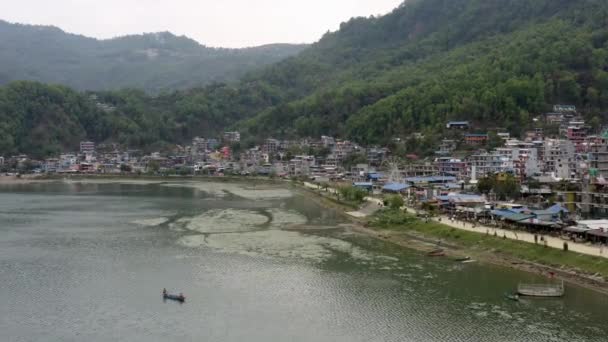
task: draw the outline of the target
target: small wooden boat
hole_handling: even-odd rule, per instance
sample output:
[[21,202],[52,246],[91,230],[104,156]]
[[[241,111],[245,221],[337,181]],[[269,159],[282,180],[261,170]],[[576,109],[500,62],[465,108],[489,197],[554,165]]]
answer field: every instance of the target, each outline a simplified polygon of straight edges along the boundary
[[463,257],[461,258],[457,258],[453,260],[456,262],[464,262],[469,261],[472,259],[469,257]]
[[517,293],[522,296],[539,297],[563,297],[565,294],[565,290],[563,280],[561,284],[519,284]]
[[446,255],[445,251],[442,249],[437,249],[432,251],[428,253],[427,252],[427,256],[432,257],[442,257]]
[[166,300],[170,300],[177,301],[183,303],[185,302],[185,296],[181,295],[176,295],[165,293],[163,295],[163,299]]
[[505,298],[509,300],[515,301],[519,301],[519,294],[515,293],[505,293]]

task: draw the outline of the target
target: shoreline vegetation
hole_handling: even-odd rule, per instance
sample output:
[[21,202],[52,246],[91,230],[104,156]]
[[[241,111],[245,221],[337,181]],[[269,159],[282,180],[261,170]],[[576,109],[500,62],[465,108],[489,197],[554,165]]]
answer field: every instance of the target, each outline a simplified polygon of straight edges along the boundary
[[300,190],[321,205],[332,208],[352,223],[351,229],[355,232],[406,248],[426,252],[436,249],[440,245],[449,258],[470,257],[481,262],[513,268],[546,276],[553,275],[568,282],[589,288],[608,295],[608,259],[536,245],[520,241],[506,239],[500,236],[461,230],[433,220],[421,219],[401,209],[380,208],[379,201],[369,203],[379,207],[376,212],[369,215],[358,217],[352,215],[352,210],[358,208],[355,203],[338,199],[333,189],[319,187],[315,189],[301,182],[261,177],[246,177],[238,176],[220,177],[198,176],[156,176],[144,175],[140,176],[126,175],[72,175],[67,177],[61,176],[27,176],[23,177],[7,176],[0,176],[0,184],[22,184],[66,180],[96,179],[119,180],[128,179],[147,180],[214,181],[223,182],[242,181],[271,184],[287,184]]

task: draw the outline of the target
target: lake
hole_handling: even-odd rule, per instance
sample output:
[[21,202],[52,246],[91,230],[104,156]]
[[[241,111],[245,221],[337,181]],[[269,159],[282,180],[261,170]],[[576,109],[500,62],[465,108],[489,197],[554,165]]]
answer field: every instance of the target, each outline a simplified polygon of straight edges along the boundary
[[[608,297],[577,286],[568,286],[564,299],[506,301],[503,294],[514,290],[519,282],[535,282],[547,280],[519,271],[479,263],[461,264],[449,260],[428,258],[415,251],[405,249],[350,232],[345,221],[334,210],[321,207],[307,195],[292,188],[249,183],[130,181],[119,182],[87,180],[0,186],[0,341],[447,341],[608,341]],[[187,303],[164,302],[160,294],[164,287],[175,293],[183,292]]]

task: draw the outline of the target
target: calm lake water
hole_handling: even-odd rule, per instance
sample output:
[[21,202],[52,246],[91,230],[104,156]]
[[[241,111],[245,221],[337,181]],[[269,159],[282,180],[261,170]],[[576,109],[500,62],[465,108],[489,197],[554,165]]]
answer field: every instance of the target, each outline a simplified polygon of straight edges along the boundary
[[[291,228],[329,228],[344,224],[334,211],[321,208],[308,198],[290,189],[248,184],[123,182],[76,182],[0,186],[0,341],[393,341],[608,341],[608,297],[569,285],[565,299],[506,301],[502,293],[513,290],[518,282],[544,280],[522,272],[480,264],[457,264],[448,260],[436,260],[339,229],[304,233],[287,230]],[[162,287],[188,296],[184,305],[161,300]]]

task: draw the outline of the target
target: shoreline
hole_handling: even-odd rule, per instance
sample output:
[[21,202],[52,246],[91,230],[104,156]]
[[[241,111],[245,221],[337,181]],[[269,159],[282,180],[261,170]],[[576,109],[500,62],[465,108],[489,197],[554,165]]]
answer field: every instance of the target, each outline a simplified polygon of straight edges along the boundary
[[[13,184],[30,184],[69,180],[103,179],[110,180],[146,180],[169,181],[173,180],[188,181],[249,182],[286,185],[299,190],[320,205],[333,210],[351,224],[346,229],[356,233],[364,235],[405,248],[425,253],[437,247],[435,241],[438,241],[438,237],[422,232],[409,232],[371,227],[369,217],[355,217],[349,214],[353,209],[352,204],[339,202],[331,197],[328,191],[326,196],[321,190],[313,189],[301,183],[282,179],[273,179],[257,177],[227,176],[223,177],[209,176],[154,176],[144,175],[140,176],[132,175],[94,175],[46,176],[0,176],[0,185]],[[475,250],[458,244],[458,242],[442,240],[441,247],[445,250],[448,257],[471,257],[480,262],[519,270],[539,275],[546,276],[550,272],[554,273],[558,279],[608,295],[608,281],[595,279],[583,274],[578,273],[576,269],[568,269],[558,268],[509,255],[509,251]],[[451,229],[458,229],[438,222],[432,223]],[[462,234],[478,234],[481,240],[482,234],[463,231]],[[521,244],[528,244],[527,242],[517,241]]]
[[[445,250],[446,256],[451,258],[470,257],[479,262],[518,270],[546,277],[551,272],[555,274],[555,279],[563,280],[567,283],[586,288],[608,296],[608,282],[604,280],[593,279],[572,269],[563,269],[504,254],[509,251],[474,250],[453,241],[442,241],[441,247]],[[369,219],[354,217],[346,213],[352,209],[346,205],[335,202],[319,191],[298,183],[296,187],[313,196],[318,204],[335,209],[352,224],[349,229],[356,233],[368,236],[378,240],[397,245],[401,247],[426,253],[436,248],[437,237],[430,235],[401,231],[397,232],[392,230],[369,227]],[[433,222],[450,229],[457,229],[441,223]],[[528,244],[527,242],[516,241],[521,244]],[[473,234],[479,233],[463,232]]]

